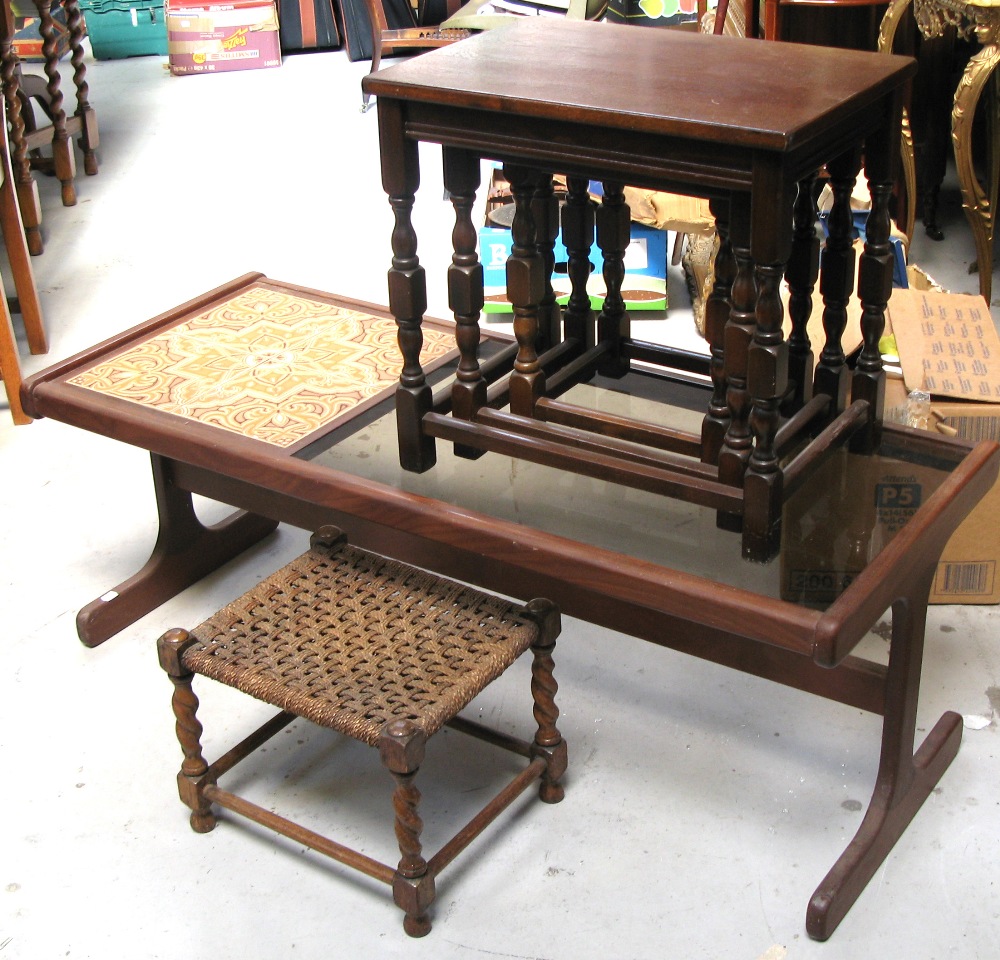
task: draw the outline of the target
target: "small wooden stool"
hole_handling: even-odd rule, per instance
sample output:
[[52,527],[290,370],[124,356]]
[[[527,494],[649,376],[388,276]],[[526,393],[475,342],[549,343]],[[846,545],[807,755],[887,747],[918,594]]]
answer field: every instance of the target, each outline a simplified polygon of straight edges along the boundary
[[[192,810],[191,827],[202,833],[215,827],[212,802],[247,817],[393,887],[394,902],[405,911],[404,930],[411,936],[425,936],[431,926],[427,911],[435,895],[435,877],[531,783],[540,778],[540,799],[553,804],[564,797],[559,779],[568,764],[566,746],[557,728],[552,653],[560,628],[559,610],[547,600],[535,600],[524,607],[349,545],[340,530],[326,526],[312,537],[310,550],[262,582],[189,633],[181,628],[166,632],[158,644],[160,662],[174,683],[173,708],[184,759],[178,778],[180,797]],[[396,869],[343,846],[220,788],[217,780],[298,716],[376,747],[396,782],[393,803],[401,859]],[[446,724],[528,758],[529,764],[429,861],[422,856],[418,791],[413,784],[428,739]],[[210,766],[203,757],[197,699],[190,685],[194,674],[202,674],[280,708],[281,712]],[[531,744],[457,717],[457,713],[530,647],[533,652],[531,688],[537,732]]]

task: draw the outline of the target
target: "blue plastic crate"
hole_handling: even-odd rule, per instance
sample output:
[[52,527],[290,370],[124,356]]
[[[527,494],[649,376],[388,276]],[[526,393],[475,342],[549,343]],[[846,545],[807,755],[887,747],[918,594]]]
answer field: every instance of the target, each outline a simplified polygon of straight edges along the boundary
[[97,59],[119,59],[138,56],[155,55],[166,56],[168,52],[163,0],[80,0],[80,7],[84,15],[94,55]]

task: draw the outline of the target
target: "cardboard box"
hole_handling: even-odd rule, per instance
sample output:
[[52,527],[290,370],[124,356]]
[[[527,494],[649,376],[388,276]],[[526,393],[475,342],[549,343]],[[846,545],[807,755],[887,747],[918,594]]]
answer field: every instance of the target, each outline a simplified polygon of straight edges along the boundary
[[280,66],[281,62],[277,15],[274,3],[263,0],[239,0],[226,4],[200,4],[191,0],[168,0],[166,11],[169,62],[171,74],[178,75],[219,72]]
[[[40,33],[41,21],[37,16],[37,11],[31,3],[23,2],[11,5],[15,16],[15,33],[12,41],[14,50],[21,61],[34,62],[43,62],[43,39]],[[66,13],[59,0],[53,0],[50,10],[52,18],[58,58],[63,58],[69,48],[69,34]]]
[[1000,340],[988,306],[982,297],[923,290],[895,290],[889,305],[889,326],[896,341],[905,385],[908,390],[923,389],[935,397],[952,401],[1000,403]]
[[[915,425],[972,441],[1000,439],[1000,338],[985,300],[979,296],[950,294],[923,283],[893,293],[889,304],[887,329],[895,339],[902,367],[902,379],[889,379],[886,388],[886,419],[906,423],[909,415],[908,394],[913,390],[923,390],[930,394],[929,411]],[[931,597],[931,603],[1000,604],[1000,485],[999,481],[958,529],[943,552]]]
[[[885,547],[942,482],[947,473],[927,465],[893,462],[879,457],[846,454],[823,465],[809,484],[788,503],[784,517],[781,549],[782,599],[824,607],[841,594],[872,557]],[[939,604],[991,604],[1000,602],[996,529],[1000,518],[1000,486],[994,486],[947,543],[938,564],[929,602]],[[815,496],[815,490],[838,489],[836,497]]]

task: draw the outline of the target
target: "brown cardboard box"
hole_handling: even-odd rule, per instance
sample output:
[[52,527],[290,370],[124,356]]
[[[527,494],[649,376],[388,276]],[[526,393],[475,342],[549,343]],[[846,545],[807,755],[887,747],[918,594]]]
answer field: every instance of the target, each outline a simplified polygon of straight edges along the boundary
[[273,0],[233,0],[229,3],[203,3],[198,0],[167,0],[166,15],[170,72],[175,75],[219,72],[281,66],[277,13]]
[[[857,574],[889,543],[947,476],[947,471],[923,464],[905,463],[885,457],[875,457],[842,451],[819,468],[808,485],[791,497],[783,515],[781,558],[782,599],[825,607],[847,588]],[[939,577],[948,577],[939,567]]]
[[[970,514],[953,536],[943,551],[930,599],[931,603],[980,604],[1000,604],[1000,482],[998,482]],[[931,415],[926,421],[926,428],[973,441],[988,439],[1000,440],[1000,405],[977,403],[955,403],[931,397]],[[906,422],[907,391],[902,380],[894,379],[888,382],[886,394],[886,419]]]
[[[873,556],[885,546],[942,481],[945,474],[929,465],[908,464],[844,453],[824,464],[808,487],[808,496],[801,491],[788,502],[784,518],[781,556],[782,598],[824,607],[839,595]],[[916,288],[894,290],[890,301],[887,331],[895,336],[903,373],[887,380],[885,420],[906,423],[913,412],[924,414],[917,426],[970,440],[1000,439],[1000,403],[969,398],[1000,398],[1000,341],[985,301],[980,297],[948,294],[925,283]],[[937,604],[1000,604],[1000,485],[999,481],[961,524],[941,554],[929,600]],[[922,411],[908,404],[909,391],[930,386],[934,391]]]
[[[886,419],[906,422],[908,392],[920,388],[930,393],[930,414],[919,426],[972,441],[1000,439],[1000,341],[987,304],[980,296],[952,294],[933,289],[918,289],[894,290],[889,307],[889,327],[895,338],[903,371],[903,379],[889,379],[886,395]],[[951,538],[943,553],[931,597],[931,603],[1000,604],[1000,483],[996,484]]]

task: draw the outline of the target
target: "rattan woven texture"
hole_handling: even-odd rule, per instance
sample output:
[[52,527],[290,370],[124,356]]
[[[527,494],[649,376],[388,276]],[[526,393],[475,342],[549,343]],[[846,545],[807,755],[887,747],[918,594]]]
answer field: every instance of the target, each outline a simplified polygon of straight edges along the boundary
[[535,641],[538,630],[518,605],[340,542],[332,545],[318,544],[191,631],[197,642],[183,653],[185,667],[288,711],[376,746],[386,722],[411,719],[430,736],[465,706]]

